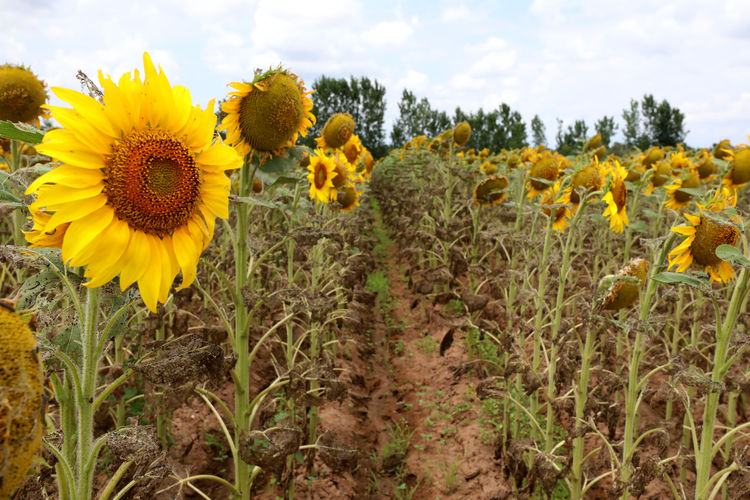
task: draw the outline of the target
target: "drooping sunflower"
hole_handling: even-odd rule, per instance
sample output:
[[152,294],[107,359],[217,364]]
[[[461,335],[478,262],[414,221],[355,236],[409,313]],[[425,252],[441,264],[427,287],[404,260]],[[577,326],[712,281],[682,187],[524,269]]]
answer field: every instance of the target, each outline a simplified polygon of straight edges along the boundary
[[693,172],[683,179],[675,179],[673,184],[666,186],[667,198],[664,204],[666,207],[676,211],[684,210],[691,202],[693,195],[684,189],[692,189],[700,187],[700,178],[698,172]]
[[645,285],[648,275],[649,262],[643,259],[637,258],[632,261],[615,276],[610,275],[602,279],[601,285],[608,286],[608,290],[602,302],[601,307],[606,310],[619,310],[630,306],[634,304],[638,301],[640,293],[640,289]]
[[336,200],[331,202],[329,205],[334,209],[338,211],[349,211],[353,210],[355,206],[359,206],[359,194],[353,184],[346,184],[345,185],[337,189],[337,195]]
[[728,139],[724,139],[717,143],[713,151],[713,155],[715,158],[727,160],[731,158],[731,143]]
[[494,176],[486,179],[481,182],[475,187],[473,195],[473,200],[475,204],[487,206],[497,204],[503,201],[507,195],[506,189],[509,184],[508,179],[504,176]]
[[528,174],[529,180],[527,184],[528,193],[527,198],[532,199],[538,196],[553,185],[559,174],[559,165],[557,159],[552,156],[545,156],[536,161],[533,166],[529,169]]
[[580,203],[581,195],[599,190],[602,187],[603,169],[604,164],[599,164],[597,159],[593,163],[586,166],[572,174],[570,185],[563,190],[556,202],[570,204],[574,207],[574,213]]
[[544,192],[541,199],[540,204],[544,213],[550,218],[554,209],[554,217],[552,229],[564,233],[566,229],[569,225],[572,214],[571,208],[566,204],[562,204],[555,207],[553,206],[558,195],[562,181],[558,180],[550,190]]
[[731,189],[736,189],[750,182],[750,147],[743,145],[740,149],[731,153],[730,168],[721,183]]
[[584,152],[595,150],[602,144],[602,136],[599,132],[589,139],[586,143],[584,147]]
[[251,83],[233,82],[229,85],[236,90],[228,94],[228,100],[222,104],[222,109],[226,114],[218,129],[227,131],[227,142],[236,148],[241,155],[256,153],[261,162],[275,155],[279,155],[285,149],[295,144],[299,135],[306,136],[308,128],[314,125],[316,120],[311,112],[313,104],[309,96],[314,91],[307,91],[302,80],[292,73],[279,67],[263,73],[258,73]]
[[39,118],[50,118],[47,110],[42,107],[48,99],[45,83],[26,67],[8,64],[2,64],[0,68],[0,120],[7,120],[13,122],[25,122],[39,125]]
[[456,125],[453,131],[453,139],[458,146],[465,146],[470,139],[472,131],[470,124],[465,121]]
[[480,167],[481,172],[485,175],[487,176],[491,176],[497,173],[498,169],[497,165],[494,163],[490,161],[485,161]]
[[653,165],[653,174],[650,178],[650,181],[647,187],[644,191],[645,194],[651,194],[655,189],[664,185],[670,180],[672,174],[671,163],[665,160]]
[[699,215],[685,213],[683,214],[690,224],[686,226],[680,226],[672,228],[674,232],[687,236],[682,242],[669,253],[669,264],[668,268],[677,267],[676,272],[683,272],[693,265],[700,267],[709,274],[711,281],[727,282],[735,276],[730,264],[716,256],[715,251],[722,244],[736,245],[740,235],[739,230],[733,225],[724,221],[717,220],[703,213]]
[[665,154],[663,150],[658,147],[654,147],[647,152],[641,159],[642,165],[645,167],[649,167],[664,159]]
[[616,161],[609,185],[609,189],[603,198],[603,202],[607,203],[607,207],[602,215],[610,217],[610,228],[615,232],[620,234],[623,230],[624,226],[630,225],[626,210],[627,192],[625,181],[627,174],[626,170]]
[[712,176],[716,173],[717,169],[716,164],[712,160],[712,155],[708,151],[704,150],[697,157],[699,161],[695,166],[695,170],[698,174],[701,181],[706,182],[710,180]]
[[315,150],[315,156],[310,156],[310,162],[308,166],[309,173],[307,177],[310,184],[310,199],[315,199],[320,203],[328,203],[330,197],[335,199],[335,191],[333,179],[336,175],[336,166],[334,160],[326,155],[320,150]]
[[332,149],[337,149],[343,147],[349,140],[352,137],[355,126],[355,122],[351,115],[347,113],[335,113],[328,119],[321,132],[321,137],[316,138],[317,147],[323,151],[327,152]]
[[212,101],[205,110],[192,105],[189,91],[180,85],[172,87],[163,71],[157,72],[147,52],[144,56],[145,75],[142,81],[138,72],[123,75],[117,83],[100,72],[99,80],[104,92],[102,103],[77,91],[53,87],[54,94],[74,108],[49,106],[53,116],[65,128],[49,131],[36,150],[63,163],[35,180],[26,193],[36,193],[37,199],[29,207],[30,211],[52,214],[43,226],[37,224],[28,236],[33,245],[36,234],[64,231],[61,247],[63,260],[73,266],[86,266],[87,287],[99,287],[119,275],[122,291],[137,281],[144,303],[153,312],[159,302],[165,302],[174,278],[182,271],[181,289],[193,283],[199,257],[212,238],[216,216],[227,218],[230,181],[224,171],[241,167],[242,160],[234,149],[215,139],[215,118]]

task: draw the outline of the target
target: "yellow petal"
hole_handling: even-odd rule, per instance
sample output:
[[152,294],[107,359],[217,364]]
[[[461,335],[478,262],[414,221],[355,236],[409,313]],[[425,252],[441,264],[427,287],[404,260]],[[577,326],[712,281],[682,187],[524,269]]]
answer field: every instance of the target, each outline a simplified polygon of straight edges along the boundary
[[180,228],[174,232],[172,239],[174,252],[179,266],[182,271],[182,282],[177,290],[183,289],[191,284],[194,280],[196,275],[198,260],[202,249],[200,240],[196,241],[191,235],[187,228]]
[[30,194],[36,192],[41,185],[46,183],[55,184],[59,184],[67,186],[80,188],[92,186],[101,183],[104,177],[103,173],[99,170],[88,169],[80,168],[69,165],[63,164],[42,175],[32,182],[26,190],[25,194]]
[[138,286],[143,300],[148,309],[155,313],[162,280],[162,253],[156,240],[157,238],[151,235],[147,235],[146,240],[149,247],[151,256],[148,262],[141,263],[146,270],[138,280]]
[[120,276],[120,289],[123,291],[142,276],[147,271],[148,263],[151,259],[151,248],[146,234],[141,231],[133,231],[131,237],[129,245],[126,251],[127,258],[124,263]]
[[71,223],[67,230],[63,241],[62,250],[62,257],[64,262],[70,262],[72,266],[76,267],[87,264],[86,260],[81,258],[81,254],[88,248],[92,248],[92,243],[106,228],[110,223],[114,216],[114,212],[111,207],[105,206]]
[[62,100],[67,102],[73,106],[86,120],[99,129],[100,132],[106,136],[115,138],[119,136],[119,131],[114,128],[112,123],[107,118],[105,114],[103,105],[96,100],[84,94],[68,89],[56,87],[52,87],[52,91]]
[[61,224],[79,219],[102,207],[106,204],[107,200],[106,196],[102,195],[98,195],[91,198],[83,199],[79,200],[74,203],[65,204],[55,208],[55,212],[45,226],[44,231],[47,232],[51,231]]
[[120,272],[127,256],[126,250],[128,248],[132,232],[126,223],[115,218],[106,229],[102,233],[100,240],[100,249],[106,245],[107,252],[100,252],[99,257],[95,260],[89,263],[84,274],[85,277],[91,280],[84,285],[91,287],[98,287],[114,279]]

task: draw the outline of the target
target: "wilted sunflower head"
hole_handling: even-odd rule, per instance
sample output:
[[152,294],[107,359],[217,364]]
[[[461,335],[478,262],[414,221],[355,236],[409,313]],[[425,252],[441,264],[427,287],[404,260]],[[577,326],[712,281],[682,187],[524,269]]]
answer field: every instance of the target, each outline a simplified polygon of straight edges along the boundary
[[328,120],[323,128],[321,137],[317,139],[318,147],[324,150],[330,148],[340,148],[346,144],[352,136],[355,126],[355,122],[351,115],[347,113],[334,113]]
[[580,203],[580,195],[581,191],[588,192],[592,192],[601,189],[602,185],[602,177],[600,171],[599,166],[595,164],[590,164],[572,175],[571,184],[570,202],[574,204]]
[[522,164],[521,158],[517,155],[513,154],[508,157],[507,161],[507,165],[510,170],[514,169],[518,167]]
[[644,285],[648,276],[648,271],[649,265],[648,261],[639,258],[634,260],[627,266],[618,272],[617,276],[608,276],[602,279],[600,286],[609,286],[609,289],[602,303],[602,308],[606,310],[619,310],[630,306],[636,303],[639,297],[640,288]]
[[0,68],[0,120],[7,120],[13,122],[33,122],[38,124],[40,117],[47,118],[49,113],[41,107],[47,101],[48,97],[45,87],[45,83],[25,67],[8,64],[2,64]]
[[750,182],[750,147],[746,147],[734,153],[732,159],[730,168],[727,174],[724,178],[723,183],[733,188],[738,187]]
[[653,187],[659,187],[665,184],[671,177],[672,170],[670,162],[666,161],[662,161],[653,167],[655,171],[651,179],[651,183]]
[[453,136],[455,143],[459,146],[463,146],[467,144],[471,136],[471,127],[468,122],[464,121],[456,125],[453,131]]
[[675,180],[675,184],[666,187],[668,198],[665,202],[665,206],[674,210],[679,210],[684,208],[689,204],[693,197],[693,195],[684,189],[691,189],[700,187],[700,178],[697,172],[692,172],[684,179],[679,179]]
[[716,249],[721,245],[725,244],[736,246],[739,240],[740,232],[734,224],[714,218],[704,213],[698,216],[687,213],[683,214],[691,225],[675,227],[671,231],[687,236],[682,243],[673,249],[669,254],[669,269],[677,265],[677,272],[683,272],[693,264],[703,268],[709,275],[712,281],[726,282],[732,279],[734,274],[731,265],[716,255]]
[[606,146],[602,145],[592,151],[592,155],[601,161],[604,157],[606,153]]
[[551,184],[548,184],[537,179],[543,179],[551,182],[557,179],[559,172],[559,167],[557,159],[550,156],[539,158],[539,160],[530,168],[528,175],[530,179],[530,197],[533,193],[534,197],[541,192],[549,188]]
[[597,134],[590,138],[587,142],[584,147],[584,152],[597,149],[601,145],[602,141],[602,137],[600,133]]
[[484,162],[481,166],[480,169],[485,175],[490,176],[491,176],[497,173],[498,169],[497,165],[489,161],[486,161],[488,162]]
[[697,165],[696,170],[701,180],[706,180],[710,178],[717,170],[717,166],[713,162],[710,154],[706,154],[699,164]]
[[315,124],[315,117],[311,114],[312,102],[302,80],[298,80],[297,76],[279,67],[256,75],[251,83],[235,82],[230,84],[236,91],[230,92],[228,100],[222,103],[222,109],[226,114],[219,128],[227,131],[227,142],[234,147],[243,155],[254,152],[258,153],[262,160],[281,153],[285,148],[294,145],[299,134],[305,137],[308,128]]
[[347,183],[347,184],[337,189],[337,196],[335,202],[331,202],[330,206],[335,209],[341,211],[351,211],[354,207],[359,205],[358,199],[359,195],[354,185]]
[[364,148],[364,149],[358,160],[358,170],[363,169],[366,175],[367,176],[371,175],[375,164],[375,161],[372,155],[368,149]]
[[642,163],[645,167],[648,167],[663,159],[664,159],[665,154],[663,150],[657,147],[650,150],[643,158]]
[[485,179],[475,187],[473,197],[474,203],[487,206],[488,205],[498,204],[504,200],[507,194],[505,191],[509,184],[508,179],[504,176],[496,176]]
[[713,151],[713,157],[724,160],[731,158],[731,143],[728,139],[724,139],[717,143]]

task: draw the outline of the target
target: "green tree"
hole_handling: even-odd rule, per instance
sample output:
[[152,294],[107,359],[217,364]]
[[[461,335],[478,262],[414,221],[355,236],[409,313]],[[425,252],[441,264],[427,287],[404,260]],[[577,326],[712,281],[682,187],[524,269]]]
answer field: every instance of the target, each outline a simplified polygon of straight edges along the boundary
[[594,128],[597,133],[601,134],[602,140],[602,144],[607,147],[609,147],[611,139],[614,134],[618,128],[618,125],[614,122],[614,117],[610,117],[606,116],[603,117],[595,123]]
[[630,104],[630,108],[623,110],[622,115],[625,122],[625,126],[623,130],[626,145],[637,148],[640,136],[640,118],[639,105],[637,100],[631,99]]
[[399,118],[395,121],[391,134],[391,142],[393,147],[399,147],[415,136],[424,135],[434,137],[452,126],[451,121],[446,113],[432,108],[427,98],[423,98],[418,101],[415,95],[411,91],[404,89],[402,98],[398,105],[399,109]]
[[466,147],[478,149],[488,148],[495,153],[505,149],[519,148],[527,145],[527,137],[526,126],[519,112],[510,110],[512,109],[505,102],[497,109],[486,113],[481,107],[477,112],[468,114],[457,108],[454,115],[454,124],[466,121],[472,126],[472,135]]
[[316,116],[317,123],[300,142],[310,147],[315,147],[315,137],[319,137],[323,126],[332,114],[340,112],[348,112],[354,119],[356,124],[355,133],[376,158],[383,156],[387,153],[388,147],[385,140],[384,123],[384,117],[386,106],[385,94],[387,89],[376,80],[371,80],[367,77],[356,78],[352,75],[348,80],[344,78],[337,79],[323,75],[314,82],[312,87],[317,91],[312,95],[313,105],[312,113]]
[[568,125],[567,129],[563,131],[563,121],[557,118],[558,128],[556,136],[556,148],[557,152],[563,155],[571,155],[581,151],[586,141],[588,131],[588,127],[584,120],[576,120],[572,125]]
[[534,146],[546,145],[546,139],[545,126],[544,124],[538,115],[535,115],[531,122],[531,127],[533,142]]
[[668,101],[662,100],[659,104],[651,94],[646,94],[639,104],[637,100],[631,100],[629,109],[623,110],[623,118],[625,122],[624,134],[627,146],[645,149],[653,145],[664,146],[674,146],[684,141],[687,132],[684,127],[684,114],[677,108],[670,105]]

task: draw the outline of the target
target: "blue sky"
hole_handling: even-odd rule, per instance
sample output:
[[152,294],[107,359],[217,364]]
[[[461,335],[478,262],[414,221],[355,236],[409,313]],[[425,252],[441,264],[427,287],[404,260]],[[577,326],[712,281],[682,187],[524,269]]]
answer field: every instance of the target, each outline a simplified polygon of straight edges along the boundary
[[494,109],[503,101],[521,113],[527,123],[537,113],[546,125],[548,141],[553,144],[557,117],[567,124],[584,118],[592,129],[594,121],[608,114],[622,124],[621,113],[632,98],[640,99],[646,92],[667,100],[686,114],[687,144],[706,147],[723,138],[747,143],[750,127],[750,4],[747,0],[705,1],[690,0],[664,1],[536,0],[532,2],[498,1],[372,1],[226,0],[134,0],[127,2],[84,0],[0,0],[4,28],[0,62],[25,63],[50,85],[81,89],[74,76],[79,68],[94,78],[99,69],[115,77],[142,65],[142,53],[147,50],[164,69],[172,83],[188,87],[197,105],[226,96],[228,82],[252,78],[253,69],[282,63],[310,84],[322,74],[335,77],[369,76],[387,87],[386,134],[398,113],[397,105],[404,87],[429,100],[433,106],[452,114],[457,105],[466,111]]

